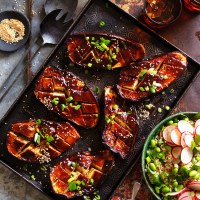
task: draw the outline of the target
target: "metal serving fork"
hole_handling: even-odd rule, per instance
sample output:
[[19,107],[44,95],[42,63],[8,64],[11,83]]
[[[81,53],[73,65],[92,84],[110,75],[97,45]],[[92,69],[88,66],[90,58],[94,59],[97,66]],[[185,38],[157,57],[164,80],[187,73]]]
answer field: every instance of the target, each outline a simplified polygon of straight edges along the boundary
[[[63,23],[68,13],[65,13],[60,19],[56,19],[61,10],[62,9],[57,9],[48,14],[43,20],[40,26],[40,33],[42,40],[42,42],[38,49],[35,52],[32,57],[33,59],[37,53],[40,48],[46,44],[57,44],[62,37],[73,21],[73,19],[71,19],[65,23]],[[22,63],[24,59],[35,43],[39,41],[40,38],[36,38],[33,43],[26,51],[9,76],[0,89],[0,102],[1,102],[4,96],[8,93],[10,89],[15,83],[22,73],[24,73],[27,69],[23,67]],[[31,77],[32,76],[28,77],[28,82],[33,78]],[[27,74],[31,75],[31,68],[30,70]],[[38,68],[37,71],[39,70]]]

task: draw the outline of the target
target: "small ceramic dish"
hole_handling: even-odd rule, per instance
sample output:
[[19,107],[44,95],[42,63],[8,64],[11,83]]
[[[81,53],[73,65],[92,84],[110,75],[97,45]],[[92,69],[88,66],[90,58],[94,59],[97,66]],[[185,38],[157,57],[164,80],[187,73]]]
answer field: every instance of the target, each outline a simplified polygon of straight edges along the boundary
[[154,3],[150,4],[150,0],[148,2],[147,0],[145,1],[143,17],[146,24],[153,28],[157,28],[157,29],[166,27],[174,22],[180,17],[182,10],[182,4],[181,0],[163,0],[151,1]]
[[[182,117],[187,117],[192,120],[196,120],[200,118],[199,113],[197,115],[197,112],[182,112],[170,116],[166,118],[162,121],[156,125],[150,133],[148,137],[145,142],[142,153],[142,163],[141,161],[142,167],[142,171],[144,179],[150,191],[157,200],[162,200],[163,198],[157,193],[156,192],[154,188],[155,188],[155,185],[151,184],[147,174],[147,168],[146,170],[147,162],[146,158],[147,156],[147,151],[150,147],[152,145],[151,140],[155,138],[155,136],[159,134],[163,127],[164,126],[168,125],[170,121],[174,121],[180,119],[184,118]],[[175,198],[176,193],[175,191],[174,200]],[[173,198],[173,196],[170,197]],[[167,197],[166,199],[168,199]]]
[[18,20],[22,22],[25,28],[25,35],[24,35],[22,40],[20,40],[17,42],[12,43],[8,43],[0,39],[0,50],[3,51],[10,52],[15,51],[23,46],[27,41],[29,37],[30,33],[30,23],[28,19],[25,15],[20,12],[11,10],[7,11],[5,11],[0,13],[0,22],[5,19],[14,19]]

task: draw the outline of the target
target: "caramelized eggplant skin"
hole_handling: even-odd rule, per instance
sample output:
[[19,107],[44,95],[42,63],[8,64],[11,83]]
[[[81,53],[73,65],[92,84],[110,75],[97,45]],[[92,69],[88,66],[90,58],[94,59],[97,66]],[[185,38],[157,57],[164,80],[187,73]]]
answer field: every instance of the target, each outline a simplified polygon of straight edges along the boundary
[[80,137],[79,133],[78,133],[74,127],[67,122],[60,123],[52,121],[42,120],[39,119],[39,123],[35,120],[31,119],[25,121],[17,122],[13,123],[8,133],[7,140],[7,148],[10,154],[21,160],[26,161],[32,163],[40,163],[40,164],[48,162],[57,157],[70,148],[71,148]]
[[179,52],[172,52],[165,55],[161,56],[154,57],[154,58],[139,62],[135,64],[131,64],[130,67],[126,68],[121,71],[119,81],[117,85],[117,90],[121,97],[127,100],[135,101],[139,101],[152,95],[153,94],[160,92],[166,88],[175,81],[186,71],[187,67],[187,57]]
[[97,125],[99,117],[99,108],[98,103],[90,89],[86,85],[83,81],[71,73],[67,72],[63,72],[51,66],[47,66],[36,84],[35,91],[34,91],[36,98],[40,100],[48,109],[53,111],[65,118],[85,128],[91,128]]
[[[87,152],[79,152],[75,154],[70,155],[59,162],[51,169],[50,178],[52,187],[55,193],[63,195],[69,198],[73,198],[73,197],[86,195],[92,193],[96,188],[106,177],[112,169],[114,165],[114,158],[112,154],[109,150],[104,150],[95,153]],[[77,188],[75,187],[74,189],[69,185],[76,184]]]
[[129,40],[125,38],[115,35],[111,33],[78,33],[70,36],[67,40],[67,46],[69,58],[75,63],[83,67],[88,67],[105,69],[109,70],[126,66],[128,66],[133,62],[143,59],[145,55],[145,50],[143,45],[137,42]]
[[112,151],[119,154],[123,159],[129,156],[132,152],[134,145],[135,140],[137,135],[139,131],[139,123],[136,111],[127,107],[126,106],[124,100],[119,96],[117,94],[113,88],[111,87],[106,87],[105,90],[105,106],[104,110],[105,116],[105,121],[106,125],[105,129],[103,133],[103,140],[106,145],[109,146]]

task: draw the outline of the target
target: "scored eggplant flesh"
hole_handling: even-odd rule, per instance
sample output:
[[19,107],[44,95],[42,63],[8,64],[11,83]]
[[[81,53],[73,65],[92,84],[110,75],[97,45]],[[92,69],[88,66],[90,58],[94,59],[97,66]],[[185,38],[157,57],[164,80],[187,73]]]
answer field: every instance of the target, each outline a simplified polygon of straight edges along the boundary
[[157,56],[153,58],[133,64],[121,71],[119,81],[117,85],[117,89],[122,98],[133,101],[139,101],[150,96],[151,95],[160,92],[166,88],[175,81],[186,71],[187,67],[187,57],[179,52],[172,52],[162,56]]
[[65,118],[85,128],[91,128],[97,125],[99,117],[99,108],[98,103],[96,99],[89,88],[88,88],[84,82],[70,72],[63,72],[50,66],[44,69],[44,71],[40,77],[36,84],[35,92],[36,98],[40,100],[49,110],[52,110],[60,115]]
[[103,134],[103,139],[105,144],[110,147],[111,150],[117,153],[119,153],[122,158],[125,158],[131,155],[134,145],[135,139],[139,131],[139,124],[137,116],[135,109],[130,109],[130,107],[127,107],[124,100],[119,96],[117,94],[113,88],[111,87],[106,87],[105,90],[105,106],[104,110],[105,116],[105,122],[106,126],[104,131]]
[[67,40],[67,46],[69,58],[75,63],[81,66],[86,67],[106,69],[109,70],[126,66],[129,66],[133,62],[143,59],[145,55],[145,50],[142,44],[110,33],[78,33],[70,36]]
[[65,196],[68,198],[74,198],[72,197],[87,195],[95,191],[96,187],[103,181],[112,169],[114,165],[114,158],[112,154],[109,150],[104,150],[95,153],[87,152],[81,152],[68,156],[61,161],[56,164],[51,170],[50,176],[51,184],[53,189],[56,194],[60,194]]
[[42,119],[35,120],[31,119],[25,121],[17,122],[13,123],[8,133],[7,140],[7,148],[10,153],[18,159],[33,163],[40,163],[40,164],[48,162],[57,157],[70,148],[71,148],[80,137],[79,133],[78,133],[74,127],[67,122],[58,123],[58,122],[44,120]]

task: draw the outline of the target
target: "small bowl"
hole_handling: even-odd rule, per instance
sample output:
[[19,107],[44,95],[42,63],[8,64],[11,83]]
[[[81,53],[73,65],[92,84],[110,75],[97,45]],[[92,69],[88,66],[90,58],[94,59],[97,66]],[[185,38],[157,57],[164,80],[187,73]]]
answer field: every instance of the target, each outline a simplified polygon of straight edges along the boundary
[[0,13],[0,22],[5,19],[16,19],[20,21],[24,24],[25,28],[25,34],[22,40],[19,41],[14,43],[8,43],[0,39],[0,49],[1,51],[10,52],[15,51],[23,46],[27,41],[29,37],[30,33],[30,23],[28,19],[25,15],[20,12],[10,10],[12,11],[5,11]]
[[184,0],[184,6],[190,11],[196,12],[200,12],[200,2],[196,0]]
[[[150,17],[147,12],[147,6],[148,4],[146,0],[145,2],[144,9],[143,18],[146,24],[153,28],[158,29],[163,28],[167,26],[168,26],[173,23],[180,17],[182,10],[182,4],[181,0],[170,0],[174,5],[173,12],[173,16],[170,17],[172,18],[167,20],[160,22],[162,21],[157,21]],[[164,0],[166,1],[168,0]]]
[[145,171],[146,160],[146,152],[150,144],[151,139],[155,137],[160,131],[162,128],[164,124],[165,126],[167,122],[174,119],[174,118],[178,118],[183,115],[187,116],[192,119],[197,113],[198,112],[182,112],[170,116],[166,118],[156,125],[150,133],[146,140],[143,148],[141,160],[142,170],[143,176],[146,183],[150,191],[157,200],[162,200],[161,197],[157,194],[156,193],[152,185],[149,180]]

